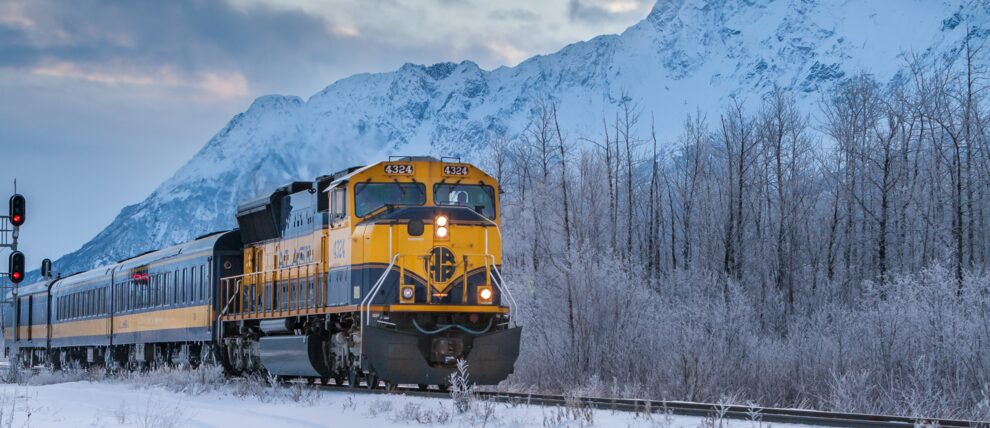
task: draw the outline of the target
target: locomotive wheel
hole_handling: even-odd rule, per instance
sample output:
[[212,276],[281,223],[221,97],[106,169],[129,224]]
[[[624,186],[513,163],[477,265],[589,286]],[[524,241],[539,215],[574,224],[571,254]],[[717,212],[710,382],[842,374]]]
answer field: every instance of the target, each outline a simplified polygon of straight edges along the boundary
[[329,384],[329,378],[327,377],[321,377],[320,380],[320,384],[321,386],[325,386]]
[[438,388],[441,392],[448,392],[450,388],[450,385],[446,384],[440,384],[439,383]]
[[389,392],[393,392],[397,391],[398,387],[398,385],[390,381],[385,381],[384,386],[386,391]]
[[345,377],[343,373],[339,372],[334,375],[333,379],[335,383],[335,385],[339,386],[343,386],[345,381]]
[[420,391],[426,391],[429,389],[429,385],[427,384],[418,384],[417,386]]

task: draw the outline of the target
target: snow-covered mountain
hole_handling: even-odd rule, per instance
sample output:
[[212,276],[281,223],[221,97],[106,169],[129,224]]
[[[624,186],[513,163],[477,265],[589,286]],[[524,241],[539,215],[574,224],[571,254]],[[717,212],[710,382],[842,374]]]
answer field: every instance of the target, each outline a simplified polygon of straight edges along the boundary
[[246,111],[234,117],[190,161],[139,204],[126,207],[107,228],[80,249],[55,262],[61,272],[75,271],[235,225],[234,212],[236,204],[293,179],[308,179],[346,167],[400,154],[471,155],[483,146],[486,134],[517,134],[527,125],[535,99],[552,97],[559,102],[561,123],[570,137],[599,135],[603,116],[623,100],[624,94],[654,116],[660,138],[674,138],[686,114],[699,110],[714,116],[733,96],[752,101],[775,85],[795,91],[808,104],[818,101],[817,91],[853,73],[867,71],[882,80],[892,78],[904,65],[903,54],[956,55],[968,28],[983,36],[990,27],[990,0],[660,0],[645,19],[618,35],[607,35],[570,45],[553,54],[533,57],[514,67],[483,70],[470,61],[424,65],[407,64],[394,72],[356,75],[336,82],[306,100],[291,96],[269,95],[257,99]]

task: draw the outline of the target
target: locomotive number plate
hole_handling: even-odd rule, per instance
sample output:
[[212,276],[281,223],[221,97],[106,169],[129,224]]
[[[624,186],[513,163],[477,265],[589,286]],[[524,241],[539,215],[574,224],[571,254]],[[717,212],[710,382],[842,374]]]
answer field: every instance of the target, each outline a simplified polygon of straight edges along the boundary
[[385,174],[396,175],[410,175],[414,174],[414,167],[410,164],[388,164],[384,166],[384,170]]
[[458,176],[465,176],[469,174],[469,169],[467,166],[451,165],[444,165],[443,170],[443,175]]

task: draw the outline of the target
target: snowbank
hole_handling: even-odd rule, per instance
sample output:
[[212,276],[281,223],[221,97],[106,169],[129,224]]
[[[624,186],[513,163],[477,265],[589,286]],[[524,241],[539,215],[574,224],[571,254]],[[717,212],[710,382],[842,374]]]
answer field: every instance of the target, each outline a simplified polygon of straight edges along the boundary
[[336,390],[322,390],[297,384],[272,386],[262,380],[229,380],[215,376],[214,372],[183,372],[179,371],[115,378],[96,376],[96,380],[77,380],[79,375],[39,375],[22,380],[22,384],[0,384],[0,427],[137,427],[160,428],[197,427],[332,427],[373,426],[377,428],[420,426],[489,427],[676,427],[721,426],[755,427],[763,425],[755,421],[724,421],[713,418],[682,417],[663,414],[649,415],[568,407],[545,407],[474,401],[466,412],[458,414],[451,400],[397,395],[370,394]]

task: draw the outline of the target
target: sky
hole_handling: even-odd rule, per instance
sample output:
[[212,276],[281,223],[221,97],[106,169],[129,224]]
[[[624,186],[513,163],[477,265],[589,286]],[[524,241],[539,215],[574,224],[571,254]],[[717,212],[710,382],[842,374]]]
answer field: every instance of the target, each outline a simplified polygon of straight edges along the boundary
[[[166,2],[75,0],[0,0],[0,212],[6,213],[5,202],[16,186],[28,199],[28,221],[21,231],[20,246],[31,270],[45,257],[53,259],[76,249],[108,225],[124,206],[141,201],[200,149],[234,115],[246,109],[255,97],[275,93],[308,97],[335,81],[356,73],[391,71],[403,64],[471,60],[486,69],[515,65],[533,55],[551,53],[567,45],[602,34],[618,33],[648,15],[652,0],[237,0],[223,1],[171,0]],[[0,266],[6,266],[6,252],[0,252]]]

